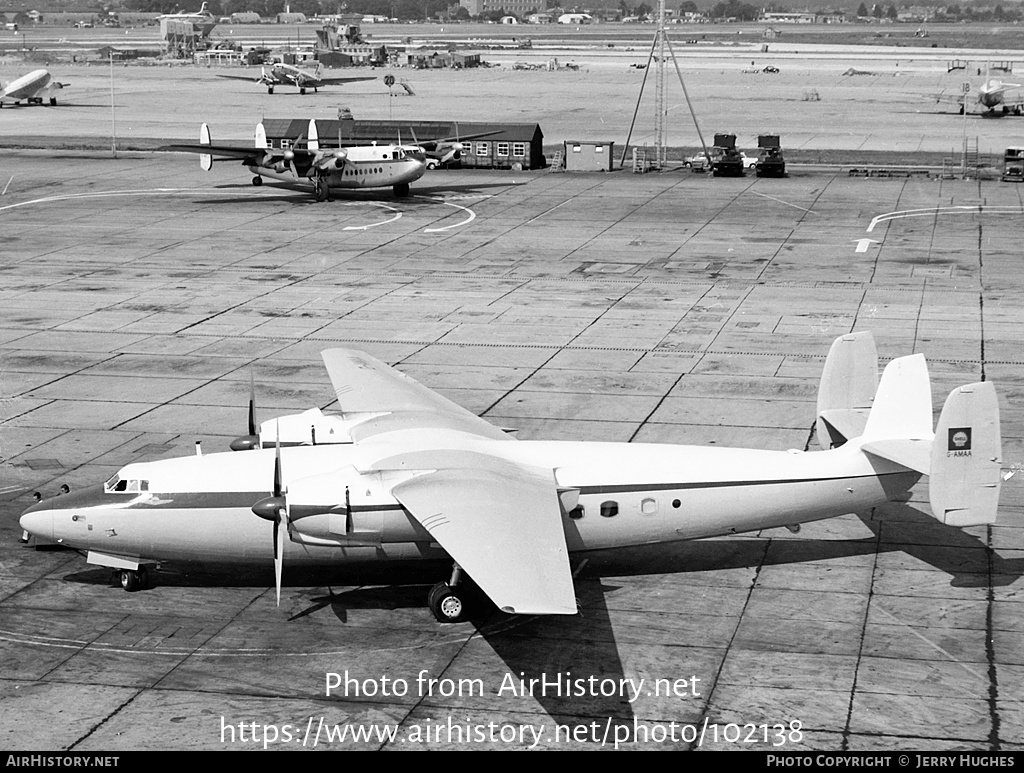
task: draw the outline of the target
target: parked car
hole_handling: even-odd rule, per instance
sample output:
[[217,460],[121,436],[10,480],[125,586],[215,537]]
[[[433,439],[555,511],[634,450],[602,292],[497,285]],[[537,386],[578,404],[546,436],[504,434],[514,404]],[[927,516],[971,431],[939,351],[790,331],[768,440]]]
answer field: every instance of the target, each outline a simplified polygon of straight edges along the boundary
[[776,74],[780,72],[778,67],[771,66],[765,66],[761,72],[766,73]]

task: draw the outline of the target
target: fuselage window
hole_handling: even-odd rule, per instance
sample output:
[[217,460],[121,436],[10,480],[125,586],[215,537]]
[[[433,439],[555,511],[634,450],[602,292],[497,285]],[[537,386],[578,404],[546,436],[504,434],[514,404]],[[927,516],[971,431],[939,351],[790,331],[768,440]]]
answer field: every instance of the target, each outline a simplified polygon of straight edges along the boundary
[[641,502],[641,512],[644,514],[655,514],[658,508],[656,499],[650,498],[644,498]]
[[568,514],[570,518],[576,520],[584,518],[585,512],[583,505],[579,505],[572,510]]
[[600,516],[608,518],[613,517],[617,515],[619,511],[618,503],[614,501],[604,501],[600,507]]
[[678,509],[681,505],[681,501],[678,499],[674,499],[672,503],[672,507]]

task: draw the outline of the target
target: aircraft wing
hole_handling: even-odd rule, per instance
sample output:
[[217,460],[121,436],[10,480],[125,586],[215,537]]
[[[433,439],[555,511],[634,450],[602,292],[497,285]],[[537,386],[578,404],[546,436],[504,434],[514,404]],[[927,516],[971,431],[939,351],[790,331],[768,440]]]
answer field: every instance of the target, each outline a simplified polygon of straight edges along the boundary
[[355,82],[376,80],[376,76],[364,76],[362,77],[349,77],[321,78],[317,79],[318,85],[337,85]]
[[218,73],[216,77],[227,79],[245,81],[251,83],[255,83],[260,81],[260,77],[255,77],[242,75],[238,75],[222,74]]
[[212,155],[243,160],[251,159],[258,160],[264,159],[268,154],[281,156],[281,152],[271,149],[257,148],[251,145],[247,146],[231,146],[200,144],[174,144],[160,147],[160,151],[198,153],[208,155]]
[[344,349],[330,349],[322,352],[322,356],[343,413],[377,413],[386,415],[358,425],[352,434],[357,440],[375,434],[402,429],[457,429],[494,440],[513,440],[512,436],[391,367],[360,351]]
[[530,467],[483,454],[464,452],[438,455],[426,452],[398,456],[375,464],[375,469],[425,464],[434,471],[400,482],[390,491],[493,602],[505,612],[520,614],[576,614],[577,608],[554,472]]

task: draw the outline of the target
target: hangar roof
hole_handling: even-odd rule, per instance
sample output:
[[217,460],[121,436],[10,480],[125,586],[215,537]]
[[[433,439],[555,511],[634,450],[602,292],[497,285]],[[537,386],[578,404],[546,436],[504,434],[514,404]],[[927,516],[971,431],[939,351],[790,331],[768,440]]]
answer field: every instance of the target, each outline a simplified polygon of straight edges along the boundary
[[[317,119],[317,129],[321,141],[329,143],[340,135],[343,141],[386,142],[400,141],[410,143],[433,139],[466,137],[486,134],[486,141],[531,142],[544,140],[539,124],[463,122],[443,121],[351,120],[342,121]],[[288,139],[295,140],[307,133],[309,119],[264,119],[263,124],[268,140]]]

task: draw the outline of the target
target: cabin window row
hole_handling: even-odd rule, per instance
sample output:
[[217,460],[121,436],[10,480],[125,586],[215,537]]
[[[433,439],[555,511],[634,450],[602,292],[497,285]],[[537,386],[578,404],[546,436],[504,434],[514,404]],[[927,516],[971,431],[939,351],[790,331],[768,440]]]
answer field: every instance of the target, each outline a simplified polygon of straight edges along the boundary
[[[619,502],[612,500],[606,500],[600,504],[598,511],[601,517],[608,518],[612,518],[619,514],[620,510]],[[647,515],[652,515],[657,513],[659,509],[659,504],[657,500],[653,498],[648,497],[641,500],[640,505],[640,513]],[[586,513],[586,509],[583,505],[579,505],[569,512],[569,517],[575,520],[585,517]],[[677,498],[672,500],[671,505],[672,509],[678,509],[681,505],[681,501]]]

